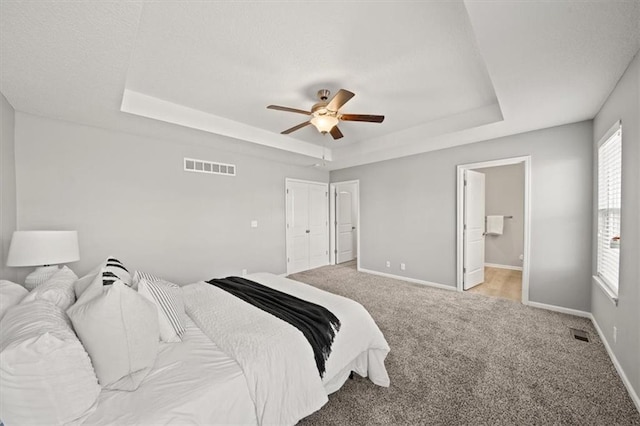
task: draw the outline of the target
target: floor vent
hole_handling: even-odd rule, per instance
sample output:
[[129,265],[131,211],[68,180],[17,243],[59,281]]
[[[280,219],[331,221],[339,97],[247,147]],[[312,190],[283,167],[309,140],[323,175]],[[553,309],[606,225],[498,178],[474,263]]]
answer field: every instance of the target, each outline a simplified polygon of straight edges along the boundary
[[590,342],[589,337],[587,332],[583,330],[572,328],[570,328],[571,334],[574,339],[586,342]]
[[227,164],[207,161],[189,158],[184,158],[184,169],[185,171],[201,173],[234,176],[236,175],[236,166],[231,164]]

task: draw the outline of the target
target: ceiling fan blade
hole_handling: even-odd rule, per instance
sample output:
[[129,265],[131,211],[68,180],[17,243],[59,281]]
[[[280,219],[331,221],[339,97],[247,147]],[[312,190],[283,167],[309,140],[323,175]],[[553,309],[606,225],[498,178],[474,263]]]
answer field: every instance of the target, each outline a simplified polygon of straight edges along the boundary
[[288,134],[298,130],[312,123],[309,122],[311,121],[308,121],[304,122],[291,128],[281,132],[281,134]]
[[376,115],[354,114],[342,114],[340,117],[341,120],[346,121],[351,121],[372,122],[379,123],[383,122],[385,117],[381,115]]
[[356,95],[351,92],[344,89],[340,89],[329,102],[326,108],[331,111],[337,111],[348,101]]
[[306,111],[298,109],[280,106],[274,105],[270,105],[266,108],[271,109],[284,111],[298,113],[308,115],[312,114],[308,111]]
[[337,126],[334,126],[330,131],[330,133],[334,140],[342,138],[343,136],[342,132],[341,132]]

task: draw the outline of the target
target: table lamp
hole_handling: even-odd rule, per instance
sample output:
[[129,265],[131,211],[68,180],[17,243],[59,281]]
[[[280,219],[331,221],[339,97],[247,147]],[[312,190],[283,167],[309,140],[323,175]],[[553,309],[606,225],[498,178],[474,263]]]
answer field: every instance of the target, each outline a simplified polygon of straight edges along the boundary
[[50,278],[58,269],[58,264],[74,262],[79,260],[79,253],[77,231],[14,231],[8,254],[6,266],[16,267],[37,266],[38,268],[26,277],[24,286],[30,290]]

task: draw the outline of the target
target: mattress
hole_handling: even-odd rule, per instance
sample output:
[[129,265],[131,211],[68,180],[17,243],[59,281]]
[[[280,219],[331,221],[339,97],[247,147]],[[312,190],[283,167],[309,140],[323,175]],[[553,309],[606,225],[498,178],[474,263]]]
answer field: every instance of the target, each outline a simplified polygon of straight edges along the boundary
[[103,390],[99,396],[97,407],[82,424],[91,425],[124,425],[128,424],[147,425],[158,425],[163,424],[180,425],[211,424],[213,419],[223,419],[228,424],[256,424],[255,410],[242,371],[237,363],[226,355],[191,321],[188,317],[182,343],[161,343],[155,366],[135,392]]

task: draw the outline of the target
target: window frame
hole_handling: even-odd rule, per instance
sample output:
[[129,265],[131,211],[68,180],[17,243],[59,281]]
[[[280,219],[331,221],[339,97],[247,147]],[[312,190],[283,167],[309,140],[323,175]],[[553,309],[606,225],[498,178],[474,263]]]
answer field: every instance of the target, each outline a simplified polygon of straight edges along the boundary
[[[595,272],[594,279],[617,306],[620,280],[619,279],[620,266],[621,234],[622,178],[622,125],[621,121],[617,121],[604,135],[599,141],[596,147],[596,180],[595,225],[596,253]],[[604,153],[601,151],[602,147],[611,142],[612,143],[619,143],[620,160],[616,163],[618,170],[608,171],[607,176],[610,177],[612,172],[618,174],[613,178],[617,180],[619,186],[611,192],[607,191],[606,195],[607,201],[618,196],[618,203],[615,207],[600,208],[602,196],[601,190],[602,186],[601,167]],[[600,250],[607,244],[613,249],[618,250],[617,255],[617,262],[615,274],[615,283],[611,279],[611,274],[607,274],[606,267],[610,267],[611,258],[608,256],[609,265],[604,265],[601,269],[601,262],[606,255]],[[611,238],[610,232],[605,236],[602,235],[602,225],[603,211],[613,211],[614,213],[604,213],[607,219],[617,214],[617,218],[612,219],[613,223],[618,225],[617,235]],[[618,247],[613,247],[614,241],[617,236]],[[609,229],[609,224],[604,227]],[[601,241],[604,237],[607,241]]]

